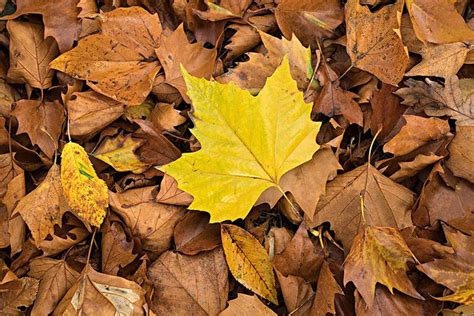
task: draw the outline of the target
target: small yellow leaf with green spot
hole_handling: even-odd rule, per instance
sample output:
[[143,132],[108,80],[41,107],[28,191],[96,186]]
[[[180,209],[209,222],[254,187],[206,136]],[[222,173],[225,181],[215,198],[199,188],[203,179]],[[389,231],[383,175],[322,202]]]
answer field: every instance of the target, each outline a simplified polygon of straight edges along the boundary
[[101,179],[99,179],[91,163],[85,150],[78,144],[69,141],[64,147],[62,151],[61,174],[61,182],[65,196],[72,211],[80,217],[84,222],[93,226],[99,227],[102,223],[105,217],[108,204],[108,189],[105,182]]

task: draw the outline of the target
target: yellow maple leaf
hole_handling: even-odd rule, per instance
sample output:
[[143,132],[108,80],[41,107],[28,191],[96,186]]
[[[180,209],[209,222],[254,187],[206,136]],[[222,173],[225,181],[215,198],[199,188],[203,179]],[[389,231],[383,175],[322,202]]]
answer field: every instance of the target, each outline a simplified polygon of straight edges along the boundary
[[62,151],[61,172],[61,182],[65,196],[72,211],[76,214],[86,223],[98,227],[101,225],[104,219],[108,205],[108,189],[104,181],[98,177],[84,149],[78,144],[69,141],[64,147]]
[[177,179],[179,189],[191,194],[195,198],[189,209],[210,212],[212,222],[241,219],[246,216],[263,191],[271,187],[279,188],[279,181],[285,173],[309,160],[319,147],[315,140],[321,124],[310,120],[312,105],[304,102],[303,94],[298,90],[296,82],[292,79],[287,56],[282,63],[268,79],[264,87],[255,98],[247,90],[243,90],[233,83],[223,84],[191,76],[183,69],[188,94],[192,101],[194,110],[193,115],[195,127],[192,132],[201,144],[201,150],[193,153],[185,153],[177,160],[159,169]]

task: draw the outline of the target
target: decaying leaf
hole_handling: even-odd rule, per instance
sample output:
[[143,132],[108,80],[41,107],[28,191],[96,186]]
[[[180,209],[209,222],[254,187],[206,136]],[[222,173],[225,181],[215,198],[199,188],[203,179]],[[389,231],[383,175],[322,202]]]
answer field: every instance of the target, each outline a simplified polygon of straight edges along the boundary
[[[236,219],[245,217],[257,200],[258,196],[265,190],[271,187],[278,187],[281,177],[288,171],[309,160],[318,147],[315,140],[320,124],[310,121],[311,106],[304,102],[302,93],[297,90],[296,83],[291,79],[289,61],[285,58],[282,64],[269,79],[257,97],[253,97],[246,91],[233,84],[223,84],[195,78],[185,72],[185,78],[188,88],[188,94],[193,101],[195,124],[193,133],[201,143],[202,149],[194,153],[186,154],[176,161],[159,169],[176,178],[180,189],[193,195],[194,199],[189,209],[206,211],[211,214],[211,222]],[[264,117],[267,122],[272,122],[273,126],[252,122],[262,122]],[[212,132],[218,126],[220,130],[219,134]]]
[[0,284],[0,309],[4,315],[24,315],[23,310],[30,306],[34,301],[36,297],[38,290],[39,285],[39,281],[33,278],[28,277],[24,277],[20,279],[15,279],[5,283]]
[[144,315],[143,305],[145,300],[144,297],[145,291],[136,283],[120,277],[104,274],[95,271],[88,263],[81,275],[73,286],[69,289],[56,308],[53,315],[86,315],[95,314],[99,310],[102,315]]
[[61,181],[65,196],[72,211],[76,214],[87,224],[98,227],[101,225],[105,217],[108,205],[108,189],[104,181],[98,177],[84,149],[79,145],[70,141],[64,147],[61,156]]
[[135,153],[136,149],[143,144],[142,140],[132,138],[131,134],[125,135],[121,134],[113,138],[107,138],[97,149],[94,153],[94,156],[112,166],[115,170],[120,172],[131,171],[134,173],[139,174],[148,169],[149,165],[142,162]]
[[275,304],[278,304],[277,293],[275,287],[275,282],[272,265],[265,250],[255,238],[249,233],[243,229],[237,226],[228,224],[221,224],[221,237],[227,263],[232,274],[236,280],[255,293]]
[[396,229],[388,227],[372,227],[368,226],[359,232],[354,239],[351,250],[346,259],[344,265],[344,283],[353,282],[359,292],[367,305],[371,307],[373,303],[375,292],[376,283],[385,284],[392,294],[394,288],[415,298],[424,299],[415,289],[406,274],[407,268],[407,261],[413,260],[413,256],[402,237]]

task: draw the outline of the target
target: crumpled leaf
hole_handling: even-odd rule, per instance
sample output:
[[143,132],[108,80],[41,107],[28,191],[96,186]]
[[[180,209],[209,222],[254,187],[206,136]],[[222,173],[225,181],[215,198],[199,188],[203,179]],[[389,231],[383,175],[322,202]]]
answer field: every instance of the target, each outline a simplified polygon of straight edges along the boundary
[[277,294],[275,286],[275,280],[272,265],[265,249],[249,232],[237,226],[228,224],[221,224],[221,234],[222,242],[227,263],[232,274],[238,282],[258,295],[270,301],[275,304],[278,304]]
[[414,106],[416,112],[424,111],[428,116],[443,116],[447,115],[456,120],[456,126],[474,125],[474,94],[469,91],[464,92],[462,85],[473,86],[474,79],[463,79],[459,80],[457,76],[453,76],[446,79],[444,87],[441,85],[429,79],[425,79],[426,83],[421,81],[410,79],[404,82],[407,87],[399,89],[394,93],[405,99],[402,103],[410,106]]
[[88,85],[95,91],[127,105],[141,104],[152,89],[153,81],[160,68],[155,51],[159,44],[159,39],[161,32],[161,26],[157,15],[152,15],[142,8],[136,6],[129,8],[119,8],[110,12],[102,14],[101,33],[91,35],[79,41],[78,46],[60,56],[51,62],[51,67],[68,74],[77,79],[86,80]]
[[59,260],[45,257],[41,257],[33,260],[30,264],[29,276],[33,277],[40,280],[37,298],[36,299],[31,313],[33,316],[40,315],[49,315],[55,308],[57,304],[79,277],[81,275],[72,268],[63,260]]
[[217,315],[225,308],[228,295],[228,270],[226,266],[223,252],[221,247],[212,251],[206,252],[193,256],[188,256],[168,251],[164,253],[150,266],[148,274],[154,287],[154,293],[152,299],[151,310],[160,315]]
[[372,13],[367,6],[363,6],[359,4],[359,0],[349,0],[345,8],[347,35],[347,51],[354,66],[373,74],[383,82],[388,84],[397,85],[402,79],[408,64],[408,52],[404,46],[400,34],[400,20],[404,1],[398,0],[393,4],[386,5],[376,12]]
[[60,103],[56,101],[52,102],[46,102],[34,100],[21,100],[16,102],[15,109],[10,113],[18,119],[19,127],[16,134],[27,133],[31,140],[32,144],[38,145],[43,152],[49,157],[52,158],[56,152],[57,146],[57,141],[60,136],[65,118],[64,110]]
[[17,21],[7,21],[7,29],[10,35],[10,67],[8,71],[8,78],[11,83],[28,83],[31,87],[36,88],[45,89],[51,87],[53,76],[53,71],[48,64],[57,56],[58,52],[57,45],[52,37],[43,39],[43,29],[40,25],[27,22]]
[[437,297],[438,300],[449,301],[470,305],[474,303],[474,267],[472,263],[474,262],[474,237],[458,232],[446,225],[442,225],[446,238],[455,252],[451,254],[446,254],[444,258],[434,260],[417,266],[417,268],[438,283],[442,284],[455,293],[442,297]]
[[[289,61],[285,58],[282,64],[269,79],[257,97],[253,97],[246,91],[233,84],[223,84],[195,78],[185,73],[188,89],[188,93],[193,101],[195,127],[192,131],[203,147],[197,152],[182,155],[179,159],[159,169],[176,178],[180,189],[193,195],[194,199],[189,209],[205,211],[211,213],[211,222],[244,218],[263,191],[271,187],[278,187],[281,177],[290,170],[309,160],[318,148],[315,140],[320,124],[310,120],[311,106],[304,102],[302,93],[297,90],[296,83],[291,79]],[[215,128],[219,128],[219,134],[215,133]]]
[[64,146],[61,157],[61,181],[65,196],[72,211],[76,214],[87,224],[98,227],[101,225],[105,217],[108,205],[108,188],[104,181],[98,177],[84,149],[78,144],[70,142]]
[[5,283],[0,284],[0,311],[5,315],[23,315],[25,314],[23,310],[31,305],[35,301],[38,290],[39,285],[39,281],[33,278],[28,277],[24,277],[20,279],[15,279]]
[[371,307],[374,301],[375,289],[377,283],[383,284],[389,289],[392,294],[394,288],[415,298],[424,299],[415,289],[406,275],[408,268],[406,263],[414,258],[412,254],[398,230],[390,227],[374,227],[368,226],[359,232],[354,239],[351,249],[344,263],[344,285],[352,281],[367,305]]
[[372,166],[366,164],[353,170],[337,176],[334,180],[328,183],[325,194],[320,198],[311,226],[317,226],[329,220],[337,238],[342,241],[345,249],[349,249],[362,224],[361,201],[361,194],[365,194],[364,203],[364,215],[366,223],[373,226],[384,226],[404,228],[412,225],[411,216],[411,209],[416,197],[413,192],[387,178]]
[[135,152],[143,143],[143,140],[132,138],[131,134],[126,135],[120,134],[113,138],[107,138],[94,153],[94,157],[101,160],[110,165],[117,171],[122,172],[130,171],[138,175],[148,169],[149,165],[140,161]]
[[40,244],[49,234],[54,235],[54,225],[61,225],[63,214],[69,209],[63,193],[60,176],[60,169],[58,165],[53,165],[44,179],[37,188],[21,199],[14,211],[19,212],[30,230],[34,240],[35,245],[40,249]]
[[77,282],[69,289],[56,308],[53,315],[91,315],[95,314],[100,310],[101,315],[107,316],[124,315],[144,315],[143,306],[145,302],[144,296],[145,292],[138,284],[120,277],[104,274],[97,272],[88,264],[87,264]]

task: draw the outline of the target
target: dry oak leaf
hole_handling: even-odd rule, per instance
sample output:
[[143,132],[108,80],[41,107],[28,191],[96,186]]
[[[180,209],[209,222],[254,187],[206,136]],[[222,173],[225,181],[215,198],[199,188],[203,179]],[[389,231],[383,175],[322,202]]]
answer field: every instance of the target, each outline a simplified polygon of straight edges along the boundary
[[453,43],[441,45],[429,44],[424,45],[419,53],[423,56],[423,60],[408,71],[404,76],[434,76],[446,78],[456,75],[460,69],[464,64],[467,55],[470,50],[469,45],[461,42]]
[[403,115],[403,120],[407,123],[401,127],[401,131],[397,134],[385,144],[383,148],[385,152],[389,152],[397,156],[401,156],[407,154],[428,143],[442,138],[444,136],[449,133],[450,129],[448,121],[440,119],[434,117],[426,118],[414,115]]
[[108,189],[106,183],[98,177],[91,163],[85,150],[78,144],[70,142],[64,146],[61,156],[61,182],[65,196],[71,209],[85,224],[100,227],[105,217],[108,206]]
[[177,160],[159,169],[177,179],[179,189],[191,194],[194,199],[188,209],[205,211],[211,214],[210,222],[217,222],[245,218],[261,193],[271,187],[280,188],[280,180],[285,173],[309,160],[319,147],[315,140],[320,124],[310,120],[311,105],[304,102],[303,95],[297,88],[295,81],[291,79],[288,59],[284,58],[282,64],[267,81],[265,86],[256,97],[232,83],[222,84],[193,77],[184,73],[188,88],[188,93],[193,102],[195,127],[191,131],[200,142],[202,148],[196,152],[184,154]]
[[36,247],[41,248],[40,244],[49,234],[54,235],[54,225],[61,226],[63,214],[68,210],[68,206],[64,196],[60,178],[60,169],[58,165],[54,164],[50,169],[44,179],[37,188],[21,199],[14,211],[19,213],[28,226],[33,237]]
[[95,315],[99,310],[101,315],[107,316],[124,315],[145,315],[143,308],[145,301],[145,291],[136,283],[117,276],[114,276],[97,272],[87,263],[81,275],[73,286],[69,289],[56,308],[53,315]]
[[318,204],[312,223],[313,227],[328,221],[335,232],[337,238],[341,240],[345,249],[349,249],[355,236],[364,225],[360,208],[361,202],[361,195],[364,195],[364,216],[367,224],[375,226],[387,226],[401,229],[412,225],[411,216],[411,209],[415,200],[415,194],[403,186],[396,183],[383,175],[373,166],[365,164],[353,170],[337,176],[334,180],[328,183],[326,190],[326,194],[322,196]]
[[411,19],[416,36],[422,41],[441,44],[446,43],[460,42],[474,40],[474,31],[470,29],[462,17],[457,11],[453,1],[437,0],[407,0],[406,2],[408,11]]
[[280,64],[284,56],[287,55],[290,65],[290,70],[292,78],[296,81],[299,89],[303,90],[307,88],[312,74],[311,53],[310,49],[303,46],[296,36],[292,36],[290,40],[284,38],[280,39],[263,32],[259,32],[262,41],[267,51],[265,55],[260,53],[252,52],[248,53],[249,59],[247,62],[243,62],[217,78],[218,82],[225,83],[233,82],[243,89],[246,89],[253,93],[258,92],[265,84],[267,78],[271,76]]
[[408,52],[403,44],[400,33],[400,20],[404,1],[398,0],[393,4],[388,4],[376,12],[372,13],[368,7],[360,5],[358,0],[348,0],[345,10],[346,16],[347,40],[347,52],[351,59],[353,66],[366,71],[374,75],[383,82],[392,85],[397,85],[403,77],[408,63]]
[[316,38],[323,36],[325,37],[333,35],[333,31],[343,22],[344,14],[340,1],[334,0],[303,0],[299,1],[289,0],[283,0],[278,5],[275,11],[275,16],[279,27],[281,31],[286,38],[291,38],[293,33],[303,42],[305,46],[309,46],[316,47]]
[[427,275],[436,282],[442,284],[455,293],[435,299],[455,302],[467,305],[474,304],[474,237],[458,232],[446,225],[443,225],[444,232],[447,240],[455,252],[451,254],[446,254],[444,258],[439,259],[417,266],[418,269]]
[[103,161],[113,167],[116,171],[123,172],[131,171],[136,174],[140,174],[150,167],[148,164],[141,162],[135,152],[144,142],[143,139],[132,138],[131,134],[126,135],[120,134],[113,138],[106,138],[97,149],[94,153],[94,157]]
[[26,14],[41,14],[43,18],[43,22],[45,27],[44,38],[51,36],[55,39],[61,52],[67,51],[72,47],[74,42],[77,38],[79,29],[78,16],[80,9],[78,6],[79,0],[62,0],[60,6],[59,4],[49,0],[20,0],[16,2],[16,11],[11,15],[4,17],[4,19],[15,19]]
[[65,115],[62,105],[57,101],[51,102],[47,102],[36,100],[20,100],[15,103],[15,109],[10,113],[18,119],[19,126],[16,134],[27,133],[31,140],[32,144],[36,144],[49,158],[53,157],[57,148],[57,142],[61,134]]
[[426,83],[410,79],[404,82],[407,87],[399,89],[394,93],[405,99],[402,103],[410,106],[414,106],[416,112],[424,111],[428,116],[443,116],[447,115],[456,120],[457,127],[463,125],[474,126],[474,93],[466,89],[462,88],[473,85],[474,79],[463,79],[459,80],[457,76],[453,76],[446,79],[444,87],[441,85],[427,78]]
[[28,277],[24,277],[20,279],[15,279],[0,285],[0,310],[3,315],[25,315],[25,309],[31,305],[35,301],[38,290],[39,285],[39,281],[33,278]]
[[69,127],[71,137],[90,136],[100,131],[108,125],[123,115],[125,111],[125,105],[102,95],[94,91],[88,91],[73,93],[70,99],[65,103],[68,111]]
[[154,288],[151,305],[151,310],[159,315],[217,315],[225,308],[228,296],[229,287],[228,280],[228,273],[222,248],[220,248],[193,256],[183,255],[169,251],[162,254],[149,268],[148,274]]
[[423,298],[415,289],[406,274],[408,269],[407,262],[413,260],[413,255],[398,230],[390,227],[375,227],[367,226],[358,233],[354,239],[351,249],[344,263],[344,285],[352,281],[369,308],[371,307],[374,301],[375,289],[377,283],[383,284],[389,289],[392,294],[394,288],[413,297],[423,300]]
[[191,44],[188,40],[182,24],[169,36],[162,36],[160,42],[160,47],[156,49],[156,54],[163,66],[166,78],[165,82],[177,89],[185,100],[189,101],[186,91],[186,86],[181,69],[181,65],[187,69],[188,73],[196,77],[209,79],[214,71],[214,65],[217,54],[216,49],[207,49],[199,42]]
[[59,260],[45,257],[41,257],[31,261],[28,275],[39,280],[40,280],[38,292],[31,314],[33,316],[48,315],[53,312],[56,306],[69,289],[76,281],[80,275],[63,260]]
[[182,207],[157,203],[154,194],[156,187],[151,186],[142,188],[133,189],[118,193],[109,192],[110,203],[112,210],[120,215],[126,225],[131,231],[132,234],[140,239],[144,250],[150,251],[158,255],[170,248],[174,229],[178,221],[182,218],[186,210]]
[[228,267],[236,280],[254,293],[264,298],[277,305],[278,305],[277,292],[275,286],[275,281],[272,264],[264,247],[258,241],[255,237],[245,230],[237,226],[228,224],[221,224],[221,235],[222,243]]
[[218,315],[221,316],[239,316],[247,315],[274,316],[278,315],[260,301],[256,295],[247,295],[242,293],[238,293],[237,298],[232,300],[228,302],[228,307]]
[[51,64],[52,68],[66,73],[77,79],[86,80],[88,85],[95,91],[127,105],[141,104],[151,91],[154,79],[160,69],[160,65],[155,54],[161,32],[161,26],[157,15],[151,15],[142,8],[134,6],[130,8],[120,8],[101,15],[102,22],[100,34],[91,35],[79,41],[78,46],[55,59]]
[[8,71],[8,79],[10,83],[26,83],[35,88],[45,89],[51,87],[53,76],[53,71],[48,64],[58,55],[58,48],[53,38],[50,37],[43,40],[43,28],[39,25],[27,22],[13,21],[7,21],[7,29],[10,35],[10,67]]
[[445,163],[455,176],[463,178],[473,183],[474,183],[474,144],[474,126],[458,126],[456,135],[449,145],[448,150],[450,154],[449,158]]

